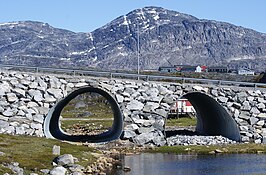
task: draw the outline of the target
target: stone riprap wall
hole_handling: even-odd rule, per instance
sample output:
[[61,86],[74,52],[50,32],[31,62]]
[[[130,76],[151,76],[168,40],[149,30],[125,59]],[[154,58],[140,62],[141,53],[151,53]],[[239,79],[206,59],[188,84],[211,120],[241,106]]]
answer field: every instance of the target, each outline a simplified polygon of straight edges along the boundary
[[167,143],[164,133],[165,122],[171,105],[179,98],[185,94],[191,92],[201,92],[207,94],[221,104],[234,119],[239,127],[242,141],[246,142],[253,141],[257,143],[266,142],[266,111],[265,107],[266,103],[266,94],[265,90],[259,90],[239,88],[210,86],[187,84],[137,81],[129,80],[83,77],[63,75],[58,75],[38,74],[17,72],[5,71],[0,71],[0,133],[24,135],[44,136],[43,131],[43,121],[49,110],[57,101],[64,97],[70,92],[80,87],[89,86],[100,87],[110,92],[115,97],[119,104],[124,117],[124,128],[123,139],[129,139],[139,145],[149,144],[164,145]]

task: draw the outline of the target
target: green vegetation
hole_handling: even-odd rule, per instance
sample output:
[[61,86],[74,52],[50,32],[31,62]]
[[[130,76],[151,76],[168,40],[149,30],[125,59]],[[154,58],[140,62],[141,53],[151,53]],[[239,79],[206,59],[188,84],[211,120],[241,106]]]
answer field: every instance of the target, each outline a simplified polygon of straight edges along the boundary
[[[52,154],[52,149],[55,144],[61,147],[61,154],[71,154],[79,160],[80,165],[86,166],[94,162],[95,158],[90,154],[93,152],[98,152],[94,149],[86,146],[74,145],[56,140],[43,138],[34,137],[26,136],[15,136],[0,134],[0,151],[6,153],[2,156],[0,156],[0,163],[3,164],[13,162],[18,162],[20,167],[23,167],[27,173],[31,172],[35,172],[45,168],[52,169],[52,164],[51,166],[52,161],[56,156]],[[0,166],[0,174],[4,174],[5,172],[9,172],[11,171],[2,166]]]
[[227,153],[233,153],[237,154],[244,153],[266,153],[266,145],[264,144],[232,144],[228,145],[223,145],[203,146],[198,146],[200,145],[194,146],[164,146],[156,148],[152,150],[147,150],[147,152],[156,153],[166,153],[185,154],[209,154],[215,152],[215,150],[221,150],[218,152]]
[[194,116],[193,118],[187,117],[183,117],[181,118],[173,118],[167,119],[166,126],[196,126],[197,120]]
[[78,95],[78,96],[70,101],[64,108],[61,114],[63,118],[113,118],[113,112],[110,105],[106,99],[100,95],[91,93],[86,93],[84,94]]

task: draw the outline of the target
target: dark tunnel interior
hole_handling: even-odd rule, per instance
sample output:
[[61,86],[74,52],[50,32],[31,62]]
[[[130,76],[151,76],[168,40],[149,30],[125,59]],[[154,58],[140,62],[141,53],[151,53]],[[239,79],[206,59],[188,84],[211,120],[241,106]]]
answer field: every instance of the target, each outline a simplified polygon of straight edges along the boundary
[[198,92],[190,92],[192,93],[188,93],[183,96],[184,98],[188,99],[195,109],[196,110],[197,118],[196,132],[197,132],[203,135],[221,135],[235,141],[241,141],[240,136],[239,129],[235,121],[234,120],[222,106],[215,100],[209,96],[205,94]]

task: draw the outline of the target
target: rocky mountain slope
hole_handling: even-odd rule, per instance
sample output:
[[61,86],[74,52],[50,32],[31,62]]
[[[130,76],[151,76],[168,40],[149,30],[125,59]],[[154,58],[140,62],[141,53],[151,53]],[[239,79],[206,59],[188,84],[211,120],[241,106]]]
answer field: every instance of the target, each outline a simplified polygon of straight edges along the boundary
[[104,26],[89,33],[75,33],[70,31],[54,28],[45,23],[28,21],[5,23],[0,24],[0,63],[11,64],[25,64],[35,66],[86,68],[92,67],[104,70],[108,69],[136,70],[137,66],[138,35],[139,33],[139,52],[141,69],[156,69],[160,66],[167,66],[177,64],[188,64],[195,65],[200,64],[209,66],[214,65],[227,65],[233,68],[245,66],[261,71],[265,71],[266,63],[266,34],[227,23],[200,19],[189,15],[176,12],[157,7],[146,7],[144,8],[135,10],[110,22]]

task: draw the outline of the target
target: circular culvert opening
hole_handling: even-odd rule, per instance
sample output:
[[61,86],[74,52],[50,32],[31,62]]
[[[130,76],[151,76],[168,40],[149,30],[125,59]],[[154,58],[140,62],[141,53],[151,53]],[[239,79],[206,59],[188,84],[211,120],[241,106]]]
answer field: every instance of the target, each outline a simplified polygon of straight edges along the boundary
[[45,120],[44,125],[44,130],[46,137],[50,137],[55,138],[60,140],[64,140],[78,142],[102,142],[114,140],[119,138],[122,132],[123,124],[123,120],[121,112],[119,107],[115,99],[106,91],[102,89],[93,87],[83,87],[72,92],[64,98],[57,103],[49,112]]
[[[218,136],[220,135],[235,141],[240,141],[240,136],[239,129],[235,121],[228,113],[216,100],[209,96],[203,93],[199,92],[192,92],[184,95],[178,100],[185,99],[193,106],[195,113],[196,118],[190,115],[186,117],[191,116],[188,120],[185,127],[173,130],[167,130],[169,126],[169,121],[171,122],[171,119],[167,119],[166,125],[166,136],[169,137],[175,135],[195,135],[214,136]],[[191,128],[188,127],[188,122],[192,122],[190,123]],[[178,123],[178,116],[175,122]],[[173,122],[171,125],[176,125]],[[178,128],[177,124],[175,128]]]

